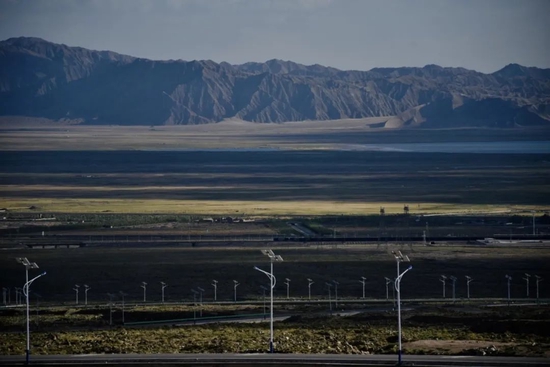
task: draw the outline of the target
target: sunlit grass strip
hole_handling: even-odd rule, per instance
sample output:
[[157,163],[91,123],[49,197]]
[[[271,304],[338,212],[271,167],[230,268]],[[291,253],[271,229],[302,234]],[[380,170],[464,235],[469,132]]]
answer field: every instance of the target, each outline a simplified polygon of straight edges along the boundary
[[[104,212],[121,213],[175,213],[201,215],[273,216],[278,215],[359,215],[378,214],[381,206],[385,208],[386,215],[403,214],[403,203],[372,202],[308,201],[291,200],[287,201],[239,201],[205,200],[131,199],[98,199],[76,198],[0,198],[0,206],[10,211],[23,212],[87,213],[100,213]],[[506,213],[519,211],[542,210],[548,209],[542,206],[524,205],[520,206],[502,205],[458,204],[436,203],[424,202],[426,203],[414,203],[414,209],[411,209],[411,214],[427,214],[440,213],[445,214]]]

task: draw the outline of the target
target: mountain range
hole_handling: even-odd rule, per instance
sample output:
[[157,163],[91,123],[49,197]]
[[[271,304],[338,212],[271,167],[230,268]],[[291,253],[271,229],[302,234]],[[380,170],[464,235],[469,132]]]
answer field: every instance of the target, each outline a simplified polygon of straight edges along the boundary
[[140,125],[198,124],[238,119],[262,123],[310,120],[321,120],[388,116],[387,121],[372,127],[414,127],[445,128],[472,126],[481,127],[550,126],[550,70],[511,64],[491,74],[466,69],[429,65],[421,67],[375,68],[368,71],[346,71],[319,65],[303,65],[289,61],[272,60],[262,63],[251,62],[240,65],[232,65],[226,62],[169,60],[157,61],[123,55],[108,51],[96,51],[52,43],[38,38],[18,37],[0,42],[0,116],[28,116],[90,124]]

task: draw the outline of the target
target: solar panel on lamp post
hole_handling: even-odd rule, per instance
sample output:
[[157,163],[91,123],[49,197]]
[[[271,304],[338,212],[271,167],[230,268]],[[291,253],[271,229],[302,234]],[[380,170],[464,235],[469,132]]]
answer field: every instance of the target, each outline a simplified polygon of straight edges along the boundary
[[472,280],[474,279],[469,276],[464,276],[466,277],[467,285],[467,298],[470,299],[470,282],[474,281]]
[[538,302],[539,296],[539,282],[543,280],[543,278],[537,275],[535,275],[536,281],[536,298]]
[[365,299],[365,289],[366,279],[365,277],[361,277],[361,280],[358,282],[362,283],[362,299]]
[[447,277],[445,275],[441,275],[440,280],[439,278],[440,283],[441,281],[443,285],[443,298],[446,298],[446,292],[445,294],[446,288],[446,281]]
[[315,283],[314,282],[312,279],[308,278],[307,277],[308,285],[308,299],[311,300],[311,285]]
[[39,268],[36,263],[32,263],[26,258],[16,258],[16,261],[20,263],[25,266],[26,274],[26,281],[23,287],[23,291],[26,298],[26,349],[25,353],[26,357],[26,364],[29,365],[30,353],[30,328],[29,317],[30,319],[29,312],[29,288],[32,283],[37,279],[47,274],[44,272],[29,281],[28,276],[29,269],[37,269]]
[[160,282],[161,286],[161,299],[163,304],[165,301],[165,296],[164,298],[165,293],[164,290],[167,286],[168,285],[164,282]]
[[146,290],[147,284],[146,282],[142,282],[140,286],[142,289],[143,287],[143,302],[146,302]]
[[217,287],[218,281],[216,280],[212,280],[212,285],[214,288],[214,301],[217,301]]
[[290,280],[289,278],[285,278],[285,280],[284,284],[286,284],[287,288],[286,286],[287,290],[287,297],[285,298],[289,299],[289,292]]
[[529,274],[525,273],[525,278],[522,279],[526,280],[526,297],[529,298],[529,279],[531,276]]
[[451,276],[448,278],[452,281],[453,293],[453,301],[454,303],[456,299],[455,296],[455,287],[457,279],[456,277],[452,276]]
[[254,269],[263,273],[269,278],[270,282],[270,336],[269,347],[270,353],[274,353],[274,343],[273,320],[273,291],[275,287],[276,283],[276,278],[274,274],[273,267],[273,262],[282,262],[283,258],[279,255],[275,255],[272,250],[261,250],[262,254],[268,256],[270,260],[270,272],[267,272],[255,266]]
[[510,295],[511,297],[510,290],[510,286],[512,278],[511,276],[507,275],[505,275],[505,277],[507,280],[508,296],[508,306],[510,303]]
[[237,287],[241,284],[238,281],[234,280],[233,279],[234,285],[234,302],[237,302]]
[[79,296],[78,298],[79,290],[80,286],[78,284],[74,286],[76,287],[72,289],[76,292],[76,297],[75,304],[78,305],[79,301]]
[[398,317],[398,365],[402,365],[402,345],[401,338],[402,340],[401,333],[402,335],[401,328],[401,310],[400,303],[401,299],[400,294],[400,286],[401,280],[405,273],[412,269],[412,266],[410,266],[404,271],[400,274],[400,262],[411,262],[408,256],[402,254],[401,251],[392,251],[396,261],[397,269],[397,276],[395,280],[395,288],[397,295]]

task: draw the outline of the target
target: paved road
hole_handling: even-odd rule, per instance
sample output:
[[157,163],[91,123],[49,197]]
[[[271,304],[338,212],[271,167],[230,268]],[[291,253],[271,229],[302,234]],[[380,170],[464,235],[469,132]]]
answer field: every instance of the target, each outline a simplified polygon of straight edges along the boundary
[[[396,355],[350,355],[288,354],[158,354],[152,355],[126,354],[93,355],[65,355],[31,356],[31,365],[75,365],[88,366],[101,364],[106,365],[129,366],[138,365],[187,366],[224,366],[231,365],[232,367],[265,365],[274,366],[350,366],[392,366],[396,364]],[[403,366],[478,366],[482,367],[503,366],[550,366],[550,359],[546,358],[456,356],[438,356],[404,355],[403,360]],[[0,365],[7,366],[19,366],[24,364],[24,356],[0,356]]]

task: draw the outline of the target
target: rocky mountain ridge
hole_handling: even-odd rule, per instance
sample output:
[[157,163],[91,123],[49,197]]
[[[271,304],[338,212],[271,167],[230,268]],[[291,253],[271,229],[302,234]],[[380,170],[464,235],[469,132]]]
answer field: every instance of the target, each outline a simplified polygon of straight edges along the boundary
[[504,127],[525,126],[550,126],[550,70],[511,64],[491,74],[486,74],[462,68],[451,68],[428,64],[424,67],[376,68],[366,71],[345,71],[319,65],[306,66],[289,61],[271,60],[264,63],[247,63],[239,65],[209,61],[184,61],[180,60],[158,61],[132,57],[108,51],[95,51],[51,43],[41,39],[20,37],[0,42],[0,115],[43,117],[56,120],[65,119],[92,124],[143,125],[210,123],[232,118],[258,122],[275,122],[392,116],[383,127],[451,127],[474,126]]

